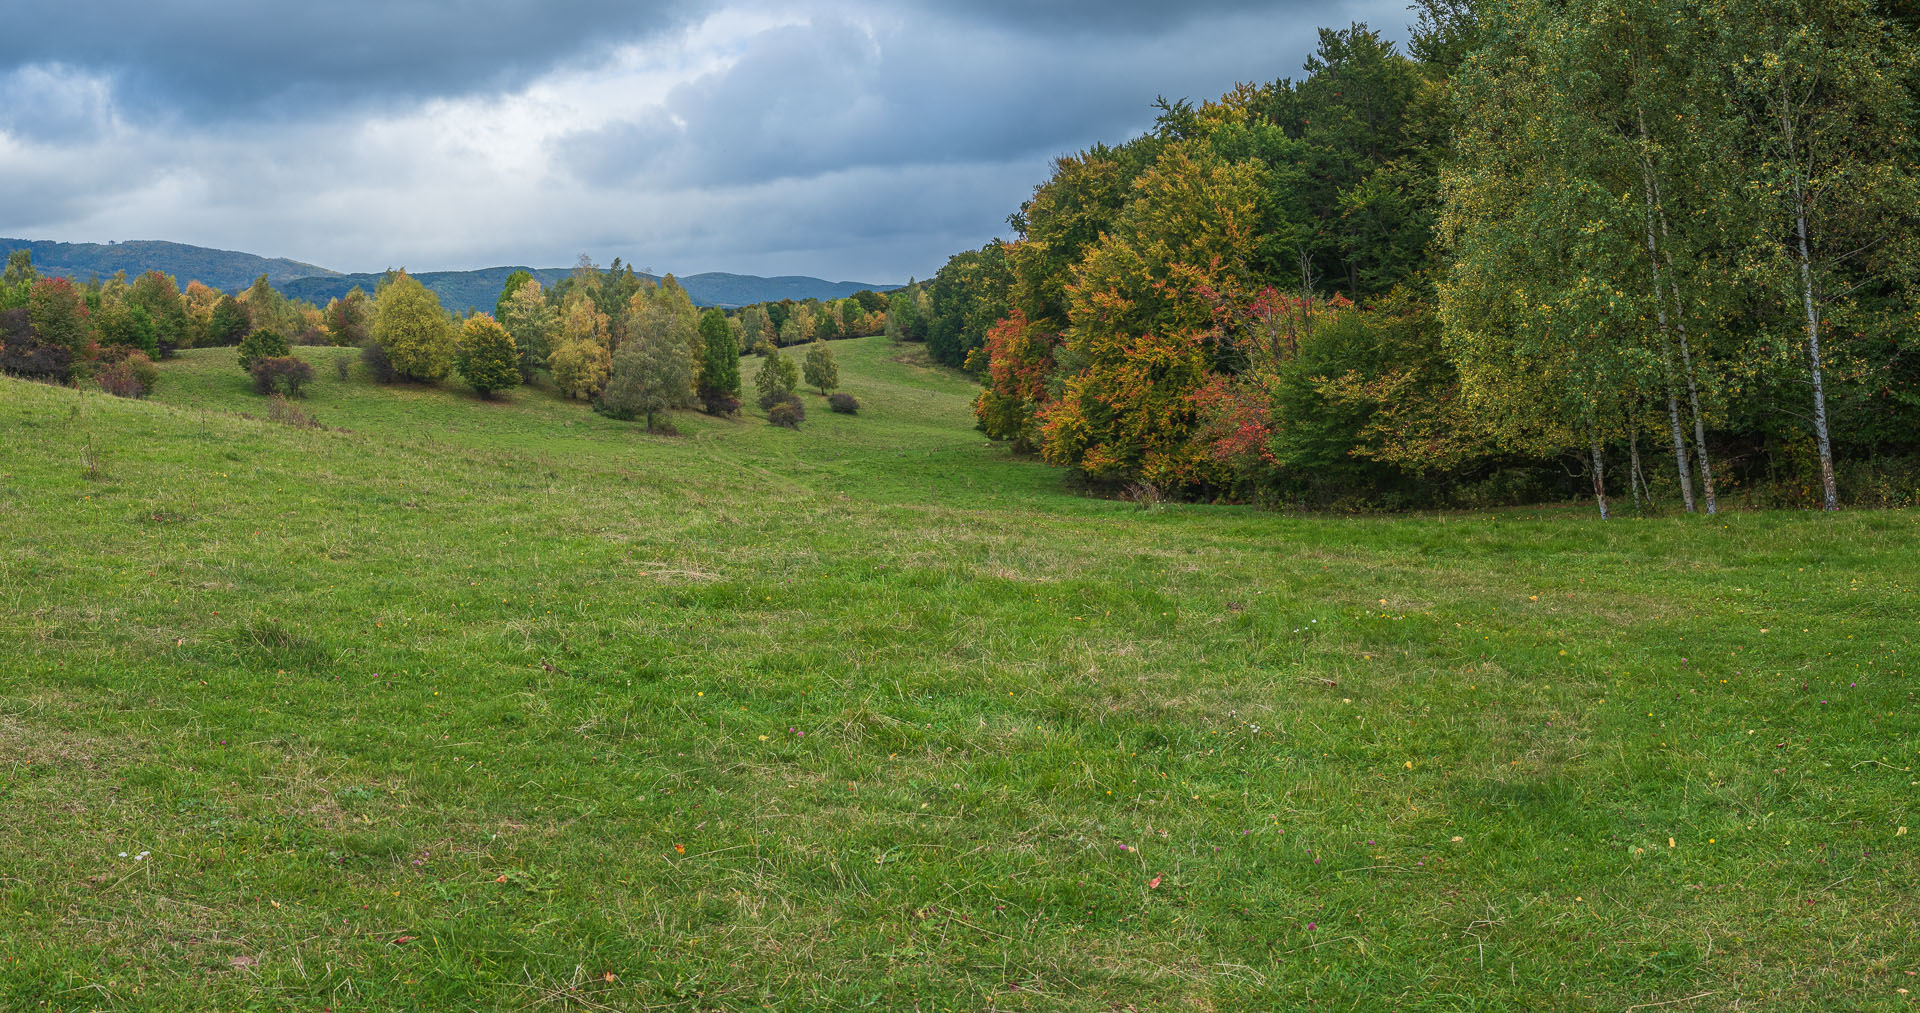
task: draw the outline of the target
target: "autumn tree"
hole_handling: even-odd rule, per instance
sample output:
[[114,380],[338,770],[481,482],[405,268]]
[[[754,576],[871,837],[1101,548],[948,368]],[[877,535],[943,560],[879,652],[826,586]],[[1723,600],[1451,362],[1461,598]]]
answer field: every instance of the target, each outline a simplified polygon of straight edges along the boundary
[[384,351],[397,378],[435,384],[447,376],[453,367],[457,329],[433,292],[404,271],[397,271],[376,292],[372,338]]
[[28,316],[39,343],[63,347],[76,354],[84,349],[89,340],[90,314],[77,287],[67,277],[41,277],[31,285],[28,303]]
[[330,300],[324,312],[324,326],[330,342],[335,346],[360,347],[370,338],[373,313],[371,303],[363,290],[356,286],[343,296]]
[[509,389],[521,383],[519,352],[511,334],[490,315],[478,314],[464,322],[455,350],[455,365],[463,379],[484,399],[491,399],[496,392]]

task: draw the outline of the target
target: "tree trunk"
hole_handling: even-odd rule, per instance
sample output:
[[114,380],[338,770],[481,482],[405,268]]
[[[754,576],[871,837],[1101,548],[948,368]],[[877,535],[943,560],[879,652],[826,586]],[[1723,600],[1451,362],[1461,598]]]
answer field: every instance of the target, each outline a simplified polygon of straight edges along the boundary
[[1672,351],[1673,341],[1666,305],[1667,293],[1661,277],[1660,248],[1655,233],[1655,196],[1656,182],[1647,148],[1648,138],[1643,112],[1636,110],[1639,123],[1641,150],[1639,155],[1643,178],[1643,193],[1646,241],[1661,344],[1661,356],[1666,372],[1668,411],[1677,469],[1685,510],[1691,513],[1696,509],[1684,432],[1680,418]]
[[[1695,437],[1695,454],[1700,470],[1705,512],[1710,515],[1717,514],[1717,501],[1697,383],[1697,375],[1692,362],[1688,335],[1685,323],[1685,312],[1672,253],[1672,246],[1663,199],[1659,198],[1659,186],[1655,179],[1654,188],[1662,241],[1662,251],[1667,267],[1667,279],[1674,305],[1674,321],[1682,363],[1682,373],[1687,390]],[[1642,122],[1643,139],[1645,128]]]
[[1605,488],[1602,444],[1596,440],[1591,443],[1592,466],[1594,493],[1600,516],[1603,521],[1610,519],[1610,513]]
[[1813,400],[1813,420],[1823,483],[1824,509],[1829,512],[1838,510],[1837,490],[1824,394],[1820,344],[1820,328],[1812,275],[1805,192],[1790,115],[1783,109],[1781,120],[1790,160],[1793,166],[1793,192],[1798,252],[1798,269],[1804,316]]
[[[1644,482],[1637,442],[1637,426],[1629,426],[1630,474],[1630,488],[1636,513],[1642,509],[1641,489]],[[1651,506],[1650,495],[1646,505]]]

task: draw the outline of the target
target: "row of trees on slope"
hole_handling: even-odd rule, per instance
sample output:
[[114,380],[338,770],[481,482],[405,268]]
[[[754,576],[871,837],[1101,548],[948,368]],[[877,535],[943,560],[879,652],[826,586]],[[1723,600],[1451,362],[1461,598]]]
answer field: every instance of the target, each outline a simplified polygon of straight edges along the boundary
[[983,431],[1101,482],[1140,482],[1189,497],[1400,506],[1544,499],[1586,485],[1605,516],[1616,487],[1710,513],[1730,491],[1836,508],[1843,499],[1897,501],[1915,497],[1920,366],[1915,345],[1916,60],[1912,22],[1869,0],[1426,0],[1406,54],[1363,25],[1325,32],[1301,79],[1242,87],[1203,105],[1162,101],[1156,128],[1133,141],[1064,158],[1010,221],[1015,238],[956,256],[929,282],[902,295],[925,299],[917,323],[935,358],[975,369],[988,383],[975,408]]

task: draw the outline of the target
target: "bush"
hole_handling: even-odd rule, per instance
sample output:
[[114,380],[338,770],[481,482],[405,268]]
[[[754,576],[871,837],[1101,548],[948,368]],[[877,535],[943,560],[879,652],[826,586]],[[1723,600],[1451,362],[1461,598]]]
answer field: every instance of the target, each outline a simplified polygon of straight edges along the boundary
[[769,410],[768,419],[773,425],[796,430],[804,417],[804,409],[798,399],[791,398],[776,404]]
[[302,346],[327,346],[332,344],[330,338],[322,329],[315,327],[308,327],[302,331],[296,339],[295,343]]
[[837,413],[850,414],[857,414],[859,407],[858,402],[852,395],[842,392],[830,395],[828,400],[831,410]]
[[254,364],[261,359],[288,356],[291,349],[286,339],[271,329],[263,328],[252,332],[240,341],[238,352],[238,362],[242,370],[251,372]]
[[490,316],[481,313],[465,321],[455,348],[455,364],[462,377],[484,399],[490,399],[495,392],[517,386],[522,382],[519,351],[510,333]]
[[390,384],[398,381],[398,374],[384,348],[378,342],[370,341],[361,349],[361,360],[366,365],[371,376],[377,383]]
[[72,376],[74,352],[64,345],[43,342],[38,339],[31,325],[28,310],[23,307],[0,311],[0,372],[26,378],[64,383]]
[[300,396],[302,388],[315,377],[311,365],[300,359],[289,356],[261,358],[255,361],[250,371],[254,381],[255,391],[263,395],[273,395],[279,392],[291,397]]
[[288,401],[276,393],[269,404],[268,415],[272,421],[297,428],[307,428],[314,429],[325,428],[323,424],[314,416]]
[[346,356],[337,356],[333,360],[338,380],[345,381],[350,380],[351,370],[351,362]]
[[703,388],[700,395],[703,408],[708,414],[718,416],[731,416],[737,414],[741,407],[741,402],[733,395],[724,391]]
[[138,350],[129,350],[117,361],[110,362],[96,374],[95,379],[103,391],[117,397],[140,398],[150,393],[157,382],[158,370],[147,354]]

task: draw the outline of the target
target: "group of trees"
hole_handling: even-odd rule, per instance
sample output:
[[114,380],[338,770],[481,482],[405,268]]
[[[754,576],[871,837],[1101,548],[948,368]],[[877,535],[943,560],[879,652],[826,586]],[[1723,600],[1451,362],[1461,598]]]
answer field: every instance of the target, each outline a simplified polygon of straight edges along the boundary
[[1586,488],[1606,514],[1612,488],[1710,512],[1730,490],[1825,507],[1882,496],[1873,481],[1920,463],[1920,360],[1915,354],[1916,83],[1914,24],[1899,9],[1863,0],[1426,0],[1406,53],[1364,26],[1325,31],[1301,78],[1239,88],[1202,106],[1165,101],[1151,133],[1063,159],[1010,221],[1014,238],[956,256],[929,283],[898,293],[887,323],[987,381],[975,411],[985,432],[1099,481],[1144,483],[1188,497],[1390,506],[1548,499]]
[[[196,281],[182,291],[171,277],[157,273],[78,285],[65,278],[38,278],[26,250],[13,255],[0,282],[0,370],[63,382],[100,373],[102,387],[122,393],[130,382],[143,394],[153,383],[151,360],[190,346],[237,346],[238,363],[263,394],[297,395],[313,375],[310,365],[292,354],[292,344],[358,346],[371,375],[383,382],[439,383],[455,372],[484,399],[543,375],[565,396],[590,402],[604,414],[664,430],[666,411],[697,406],[719,416],[738,412],[743,348],[769,357],[760,374],[763,409],[791,401],[791,425],[804,413],[794,392],[802,378],[826,397],[838,386],[838,369],[827,339],[880,332],[886,325],[887,297],[865,291],[845,300],[760,303],[730,315],[717,308],[699,310],[671,274],[656,283],[617,260],[604,271],[584,257],[571,275],[549,289],[524,271],[509,277],[492,313],[448,313],[434,292],[402,270],[388,272],[371,296],[358,288],[320,308],[286,299],[262,277],[242,292],[227,296]],[[781,347],[808,344],[803,370],[780,353]],[[838,394],[834,409],[852,412],[856,402]]]

